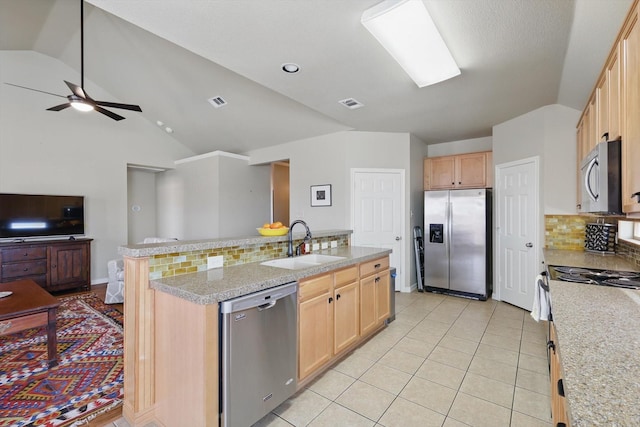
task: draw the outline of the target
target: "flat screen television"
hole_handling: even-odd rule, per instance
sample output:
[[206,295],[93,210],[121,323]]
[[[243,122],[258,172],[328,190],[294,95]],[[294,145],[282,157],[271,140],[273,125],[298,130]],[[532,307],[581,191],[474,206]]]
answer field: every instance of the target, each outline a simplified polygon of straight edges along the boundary
[[25,194],[14,194],[0,193],[0,238],[20,238],[54,236],[71,236],[84,235],[85,231],[84,220],[84,196],[41,195]]

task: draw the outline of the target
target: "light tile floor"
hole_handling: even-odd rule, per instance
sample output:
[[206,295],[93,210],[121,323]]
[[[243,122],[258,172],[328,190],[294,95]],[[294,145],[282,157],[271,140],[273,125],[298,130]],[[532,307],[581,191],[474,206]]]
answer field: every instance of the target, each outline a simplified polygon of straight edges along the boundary
[[[289,427],[294,426],[339,427],[464,427],[550,427],[550,391],[546,353],[547,322],[536,323],[526,311],[508,304],[491,300],[484,302],[437,294],[413,292],[409,294],[396,293],[396,320],[374,337],[257,423],[253,427]],[[122,418],[112,424],[117,427],[127,427],[128,423]]]
[[436,294],[415,292],[410,294],[396,293],[396,320],[365,344],[257,423],[253,427],[330,426],[396,427],[427,426],[456,427],[460,426],[525,427],[551,426],[548,367],[546,353],[547,322],[536,323],[526,311],[508,304],[491,300],[484,302]]

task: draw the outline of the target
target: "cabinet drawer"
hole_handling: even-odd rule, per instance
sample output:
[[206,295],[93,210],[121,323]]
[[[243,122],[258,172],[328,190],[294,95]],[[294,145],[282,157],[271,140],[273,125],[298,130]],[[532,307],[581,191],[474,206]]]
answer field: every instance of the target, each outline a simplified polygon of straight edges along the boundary
[[360,277],[364,277],[384,270],[389,267],[389,256],[385,257],[366,262],[360,264]]
[[302,301],[322,294],[327,293],[332,291],[333,283],[333,274],[324,274],[326,275],[319,276],[315,278],[307,279],[299,283],[299,299]]
[[2,276],[3,280],[10,278],[15,278],[27,276],[38,275],[42,275],[46,274],[47,268],[47,260],[40,260],[42,261],[27,262],[4,264],[2,266]]
[[19,261],[27,261],[46,258],[46,246],[41,246],[39,247],[28,247],[2,250],[2,259],[3,263]]
[[357,280],[358,276],[358,270],[356,265],[341,270],[335,271],[335,288],[338,288],[353,282]]

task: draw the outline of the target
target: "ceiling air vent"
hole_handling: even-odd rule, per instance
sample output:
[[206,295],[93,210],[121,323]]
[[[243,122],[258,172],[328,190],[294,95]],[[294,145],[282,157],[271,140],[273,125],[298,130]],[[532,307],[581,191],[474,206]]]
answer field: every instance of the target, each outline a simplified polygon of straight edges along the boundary
[[363,107],[365,105],[352,98],[348,98],[338,101],[338,102],[346,107],[350,109],[355,109]]
[[208,99],[208,101],[212,106],[216,108],[220,108],[227,105],[227,101],[225,100],[220,96],[218,96]]

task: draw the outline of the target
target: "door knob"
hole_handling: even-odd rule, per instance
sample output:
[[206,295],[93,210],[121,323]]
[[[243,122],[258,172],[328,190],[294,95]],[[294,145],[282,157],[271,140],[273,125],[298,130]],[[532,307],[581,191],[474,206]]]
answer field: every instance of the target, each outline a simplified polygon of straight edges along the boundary
[[396,236],[395,239],[396,241],[400,241],[401,240],[401,236]]
[[533,247],[533,243],[529,242],[528,244],[527,242],[525,246],[528,248],[532,248]]

